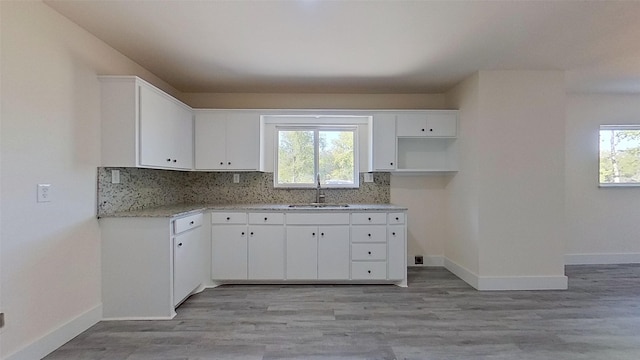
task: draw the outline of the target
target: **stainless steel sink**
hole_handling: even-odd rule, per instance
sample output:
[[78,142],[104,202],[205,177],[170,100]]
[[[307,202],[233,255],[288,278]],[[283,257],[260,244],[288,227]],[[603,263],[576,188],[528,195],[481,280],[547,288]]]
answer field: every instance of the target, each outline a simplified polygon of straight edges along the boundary
[[292,204],[288,206],[291,208],[333,208],[345,208],[350,206],[348,204],[326,203],[310,203],[308,204]]

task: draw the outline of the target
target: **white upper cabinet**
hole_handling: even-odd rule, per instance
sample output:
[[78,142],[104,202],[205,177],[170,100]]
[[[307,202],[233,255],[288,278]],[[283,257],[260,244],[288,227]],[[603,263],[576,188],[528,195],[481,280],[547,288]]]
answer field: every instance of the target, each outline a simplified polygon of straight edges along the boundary
[[148,86],[139,86],[140,112],[140,165],[151,167],[164,167],[180,169],[193,169],[193,120],[192,109],[178,102],[156,89]]
[[101,116],[102,165],[117,167],[140,167],[191,170],[193,166],[193,113],[190,107],[139,78],[132,76],[104,76],[100,77],[102,87]]
[[396,120],[396,166],[394,172],[401,174],[432,174],[453,172],[458,171],[457,110],[425,110],[423,111],[416,111],[398,112]]
[[400,113],[397,117],[397,137],[455,137],[457,133],[457,111],[439,110],[434,111],[424,111],[412,113]]
[[369,171],[390,171],[395,170],[396,166],[396,115],[392,113],[375,113],[369,123],[369,140],[372,145],[369,154]]
[[369,141],[370,147],[368,172],[385,171],[397,174],[433,174],[454,172],[458,170],[457,157],[457,129],[458,125],[457,110],[420,110],[400,111],[382,111],[373,114],[369,124]]
[[249,111],[229,110],[195,110],[195,170],[239,170],[254,171],[258,170],[260,156],[259,152],[260,134],[260,117],[258,113]]

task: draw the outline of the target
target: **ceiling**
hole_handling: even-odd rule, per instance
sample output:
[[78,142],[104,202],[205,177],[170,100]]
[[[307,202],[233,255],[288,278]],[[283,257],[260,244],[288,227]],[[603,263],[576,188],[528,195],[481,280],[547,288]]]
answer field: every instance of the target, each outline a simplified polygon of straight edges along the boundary
[[640,1],[324,1],[320,0],[256,1],[115,1],[44,0],[48,5],[170,84],[182,92],[261,92],[358,93],[437,93],[445,91],[478,70],[567,70],[568,87],[580,91],[640,92]]

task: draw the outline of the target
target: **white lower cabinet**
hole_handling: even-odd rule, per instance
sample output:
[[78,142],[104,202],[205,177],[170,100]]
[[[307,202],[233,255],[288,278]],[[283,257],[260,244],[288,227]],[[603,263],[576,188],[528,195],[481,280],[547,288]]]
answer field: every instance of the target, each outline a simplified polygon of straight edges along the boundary
[[388,265],[388,278],[391,280],[401,280],[406,278],[407,267],[406,263],[407,253],[406,248],[405,225],[390,225],[387,230],[388,248],[388,253],[387,257]]
[[212,279],[217,282],[238,280],[249,281],[328,281],[347,282],[352,280],[359,281],[393,282],[402,286],[406,285],[406,228],[404,212],[371,212],[361,213],[339,212],[289,212],[285,213],[267,212],[246,213],[242,212],[214,212],[212,214]]
[[[203,236],[200,225],[182,233],[175,235],[173,239],[174,255],[173,297],[174,301],[174,305],[178,305],[195,289],[200,286],[203,280],[201,276],[203,268],[206,268],[206,264],[202,259],[203,250],[207,254],[206,248],[203,248]],[[202,214],[197,215],[201,218]]]
[[247,267],[248,259],[247,225],[218,225],[212,226],[212,260],[211,267],[212,279],[217,280],[246,280],[248,277]]
[[318,279],[318,226],[287,226],[286,231],[286,278],[289,280],[314,280]]
[[262,280],[279,280],[284,279],[284,225],[249,225],[248,250],[248,273],[249,279]]
[[203,213],[176,219],[165,217],[117,217],[100,219],[101,236],[102,289],[103,319],[168,319],[175,316],[175,306],[208,281],[208,264],[209,245],[201,225]]
[[344,280],[349,279],[349,267],[350,263],[349,252],[349,225],[341,226],[323,226],[319,227],[320,235],[318,242],[318,279],[323,280]]
[[340,226],[287,226],[286,240],[287,244],[287,280],[349,280],[349,225]]

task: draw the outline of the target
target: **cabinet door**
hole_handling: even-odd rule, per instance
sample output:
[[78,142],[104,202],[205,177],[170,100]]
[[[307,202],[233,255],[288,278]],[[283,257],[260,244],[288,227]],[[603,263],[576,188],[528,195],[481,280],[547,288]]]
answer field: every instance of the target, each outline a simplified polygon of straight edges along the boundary
[[396,158],[396,118],[394,114],[375,114],[371,126],[372,135],[370,140],[371,154],[372,171],[389,170],[393,170],[397,167],[395,166]]
[[421,137],[426,136],[427,132],[427,112],[420,113],[398,114],[397,119],[397,137]]
[[192,135],[193,127],[191,110],[175,100],[153,88],[141,84],[139,88],[140,134],[140,166],[186,169],[191,169],[193,164],[192,153]]
[[288,226],[286,230],[286,267],[287,279],[292,280],[310,280],[318,278],[318,228],[315,226]]
[[350,253],[349,234],[349,226],[319,226],[318,251],[318,279],[323,280],[349,280]]
[[172,150],[173,156],[176,160],[172,167],[182,169],[193,169],[194,161],[194,148],[193,131],[194,127],[193,120],[193,113],[191,109],[176,103],[174,103],[174,119],[172,129],[172,136],[171,138],[173,142]]
[[433,113],[429,113],[427,119],[427,136],[440,137],[457,137],[457,116],[455,113],[447,112],[435,112]]
[[248,270],[247,255],[248,246],[247,243],[247,227],[244,225],[214,225],[212,228],[212,278],[222,280],[238,280],[247,279]]
[[174,237],[174,259],[173,294],[174,304],[175,306],[200,285],[202,280],[201,275],[201,269],[204,264],[201,260],[201,238],[202,234],[201,227],[187,231]]
[[388,274],[390,280],[398,280],[405,279],[407,270],[406,261],[407,256],[405,246],[406,246],[405,231],[404,225],[390,225],[388,228]]
[[227,168],[226,151],[226,112],[216,111],[196,111],[195,116],[195,170],[221,170]]
[[272,280],[276,279],[280,280],[284,280],[284,267],[285,263],[284,254],[285,249],[284,240],[284,226],[270,225],[262,226],[249,226],[248,249],[248,273],[249,279],[256,280]]
[[259,152],[260,137],[259,120],[259,114],[250,112],[238,112],[232,111],[228,114],[226,126],[226,156],[227,166],[229,170],[258,170],[260,157]]

